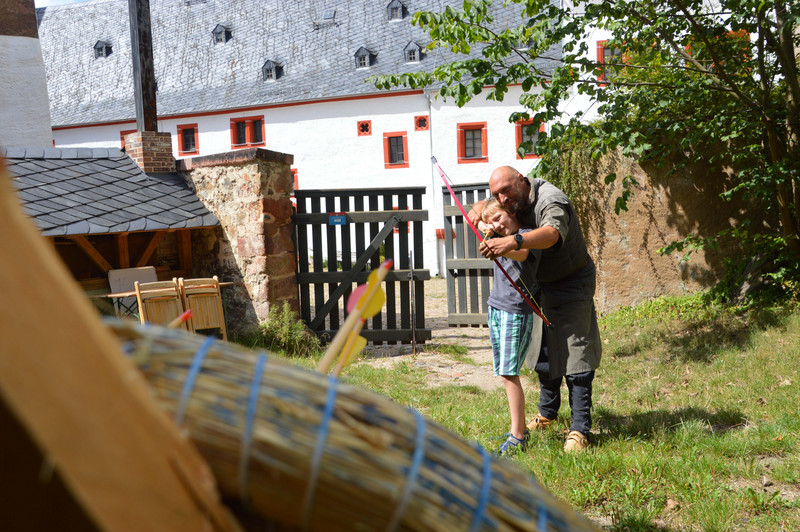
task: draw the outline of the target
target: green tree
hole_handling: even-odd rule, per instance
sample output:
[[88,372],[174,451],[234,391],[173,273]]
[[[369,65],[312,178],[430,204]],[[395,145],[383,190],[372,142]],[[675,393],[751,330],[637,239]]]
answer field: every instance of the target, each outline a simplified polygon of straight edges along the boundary
[[[797,272],[800,259],[800,89],[797,76],[798,23],[800,3],[769,0],[611,0],[600,2],[553,2],[546,0],[509,0],[493,7],[491,0],[465,0],[461,9],[447,7],[443,13],[418,12],[411,19],[431,35],[430,48],[447,47],[453,60],[426,72],[382,76],[374,79],[377,87],[438,85],[438,94],[461,105],[483,91],[488,99],[502,100],[511,84],[520,84],[523,90],[520,102],[527,111],[510,115],[510,121],[531,118],[552,124],[548,135],[540,135],[534,149],[544,159],[534,172],[545,175],[552,170],[564,146],[588,141],[595,156],[616,148],[641,160],[676,169],[701,162],[717,168],[730,167],[734,173],[727,197],[739,194],[765,202],[764,218],[747,220],[729,232],[741,240],[745,254],[769,254],[771,260]],[[589,123],[580,115],[565,117],[561,103],[573,88],[595,98],[600,119]],[[588,33],[597,28],[608,30],[612,36],[606,46],[617,52],[601,63],[588,49]],[[501,9],[514,9],[522,14],[514,27],[497,27],[493,17]],[[713,244],[688,234],[685,241],[672,244],[670,250]],[[617,209],[624,209],[633,181],[626,175]],[[779,220],[780,227],[771,229],[766,220]]]

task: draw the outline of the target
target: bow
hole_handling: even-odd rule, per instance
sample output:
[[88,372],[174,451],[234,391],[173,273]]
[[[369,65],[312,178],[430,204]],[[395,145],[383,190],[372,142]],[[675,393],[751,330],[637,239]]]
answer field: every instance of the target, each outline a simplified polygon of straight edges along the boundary
[[[458,199],[452,188],[448,178],[434,156],[431,159],[431,160],[450,193],[452,198],[470,227],[473,231],[480,242],[483,242],[484,236],[474,225],[467,214],[464,208]],[[547,326],[551,326],[551,323],[542,312],[540,307],[530,298],[525,293],[519,286],[510,276],[500,262],[494,262],[511,284],[533,310],[543,321]]]

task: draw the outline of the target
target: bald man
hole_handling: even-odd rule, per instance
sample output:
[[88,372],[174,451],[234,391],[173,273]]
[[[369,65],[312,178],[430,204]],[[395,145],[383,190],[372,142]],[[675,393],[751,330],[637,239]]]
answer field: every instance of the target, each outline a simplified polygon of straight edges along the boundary
[[[541,249],[542,253],[537,274],[540,287],[538,298],[544,314],[553,324],[544,328],[542,344],[535,369],[540,381],[539,413],[528,426],[532,430],[542,430],[554,425],[561,402],[560,389],[562,381],[566,379],[572,416],[570,430],[563,449],[568,452],[581,451],[588,446],[591,426],[592,386],[596,369],[599,365],[602,351],[593,297],[595,290],[595,266],[588,252],[577,214],[570,200],[561,190],[543,179],[528,179],[510,166],[502,166],[493,171],[489,180],[490,193],[525,226],[533,229],[518,237],[514,235],[485,240],[479,247],[482,256],[492,259],[518,249]],[[479,221],[484,202],[474,204],[468,215],[473,223]]]

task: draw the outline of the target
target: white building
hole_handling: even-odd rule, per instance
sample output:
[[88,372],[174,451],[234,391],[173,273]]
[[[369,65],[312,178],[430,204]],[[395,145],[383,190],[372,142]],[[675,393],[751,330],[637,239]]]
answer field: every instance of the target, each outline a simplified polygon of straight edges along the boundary
[[[297,188],[365,188],[424,186],[429,190],[423,207],[430,212],[424,235],[426,267],[435,275],[439,273],[438,248],[435,229],[442,227],[441,180],[431,167],[433,155],[456,184],[485,182],[494,167],[509,163],[524,172],[537,163],[532,155],[521,160],[516,152],[522,125],[509,123],[508,116],[517,109],[521,87],[511,87],[503,103],[477,98],[462,109],[436,98],[427,90],[379,91],[367,80],[371,75],[429,69],[451,58],[437,50],[427,53],[428,35],[409,23],[415,11],[442,11],[446,5],[461,3],[443,0],[342,0],[338,2],[233,0],[150,0],[160,130],[172,133],[175,158],[210,154],[257,146],[294,155]],[[121,145],[124,135],[136,129],[132,79],[128,3],[124,0],[92,0],[83,3],[36,10],[47,76],[56,147],[108,147]],[[497,10],[497,26],[520,24],[515,7]],[[586,109],[589,103],[577,99],[566,104]]]

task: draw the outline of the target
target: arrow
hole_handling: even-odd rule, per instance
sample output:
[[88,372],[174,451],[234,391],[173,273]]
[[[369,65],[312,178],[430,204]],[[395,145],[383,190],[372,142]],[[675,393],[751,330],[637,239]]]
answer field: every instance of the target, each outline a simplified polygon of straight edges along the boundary
[[[461,203],[454,192],[446,175],[434,156],[431,157],[432,162],[438,171],[447,188],[450,193],[452,198],[461,212],[464,218],[475,234],[480,242],[484,242],[484,236],[473,224]],[[551,326],[551,323],[542,312],[540,307],[529,298],[525,293],[510,276],[505,269],[499,262],[495,261],[495,263],[511,284],[533,310],[543,321],[547,326]]]
[[[355,292],[363,289],[363,294],[356,299],[348,299],[348,307],[351,307],[350,300],[356,301],[347,318],[331,342],[316,369],[321,373],[327,373],[337,356],[346,357],[348,362],[355,349],[361,342],[357,339],[366,319],[378,313],[386,300],[381,285],[393,263],[392,259],[388,259],[380,265],[378,269],[372,271],[364,288],[358,287]],[[373,302],[377,295],[380,303],[377,307]],[[349,343],[349,351],[346,349]]]
[[369,286],[377,282],[378,288],[374,295],[370,300],[363,303],[360,320],[349,334],[341,353],[339,360],[333,372],[334,376],[338,376],[343,368],[349,364],[365,348],[367,341],[360,334],[364,324],[368,318],[372,317],[378,314],[386,301],[385,293],[377,280],[380,269],[372,271],[366,284],[358,286],[351,295],[348,300],[347,311],[352,313],[356,306],[360,305]]

